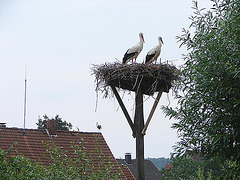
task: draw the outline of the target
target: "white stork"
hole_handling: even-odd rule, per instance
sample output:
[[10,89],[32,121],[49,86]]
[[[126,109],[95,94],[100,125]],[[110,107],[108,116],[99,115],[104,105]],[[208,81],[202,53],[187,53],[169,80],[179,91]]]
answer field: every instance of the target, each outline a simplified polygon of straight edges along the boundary
[[122,62],[122,64],[127,64],[128,62],[128,61],[132,60],[132,63],[134,58],[136,62],[136,59],[142,50],[143,48],[143,43],[145,42],[144,40],[143,33],[139,33],[139,35],[140,41],[135,45],[127,50],[127,51],[124,55]]
[[159,44],[150,50],[147,54],[145,60],[145,64],[149,64],[153,62],[154,61],[156,61],[159,56],[161,52],[161,49],[163,42],[161,37],[158,37]]

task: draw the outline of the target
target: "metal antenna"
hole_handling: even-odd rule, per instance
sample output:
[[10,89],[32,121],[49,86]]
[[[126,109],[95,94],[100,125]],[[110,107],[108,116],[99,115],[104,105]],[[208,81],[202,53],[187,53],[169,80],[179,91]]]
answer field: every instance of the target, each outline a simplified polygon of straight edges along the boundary
[[25,127],[26,113],[26,96],[27,88],[26,90],[27,86],[27,65],[25,65],[25,85],[24,100],[24,124],[23,133],[21,134],[26,135],[25,131]]

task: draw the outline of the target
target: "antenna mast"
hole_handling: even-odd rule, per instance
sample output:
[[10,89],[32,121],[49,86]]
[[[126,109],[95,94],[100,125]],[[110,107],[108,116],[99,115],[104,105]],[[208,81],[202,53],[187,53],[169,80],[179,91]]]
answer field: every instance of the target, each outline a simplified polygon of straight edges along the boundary
[[26,96],[27,88],[26,90],[27,86],[27,65],[25,65],[25,82],[24,97],[24,124],[23,131],[23,135],[26,135],[25,131],[25,127],[26,113]]

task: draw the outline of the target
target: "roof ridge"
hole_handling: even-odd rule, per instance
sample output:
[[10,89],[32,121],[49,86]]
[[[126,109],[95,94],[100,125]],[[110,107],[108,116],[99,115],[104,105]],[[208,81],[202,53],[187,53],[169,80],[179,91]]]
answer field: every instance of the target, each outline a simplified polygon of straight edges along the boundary
[[[78,133],[82,133],[87,134],[85,133],[90,134],[103,134],[100,132],[92,132],[82,131],[78,131],[72,130],[74,131],[62,130],[57,130],[55,131],[65,132]],[[12,129],[21,130],[25,130],[30,131],[28,130],[37,131],[42,131],[46,129],[39,129],[27,128],[23,129],[25,128],[11,127],[3,127],[5,128],[0,128],[1,129]]]

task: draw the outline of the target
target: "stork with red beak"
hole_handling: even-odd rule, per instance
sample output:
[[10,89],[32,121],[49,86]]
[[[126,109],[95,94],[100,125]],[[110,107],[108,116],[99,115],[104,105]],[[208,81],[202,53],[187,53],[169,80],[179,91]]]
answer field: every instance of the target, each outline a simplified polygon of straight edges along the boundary
[[159,44],[150,50],[147,54],[145,60],[145,64],[149,64],[153,62],[153,61],[157,61],[157,59],[159,56],[161,52],[161,49],[163,42],[161,37],[158,37]]
[[127,51],[124,55],[122,62],[122,64],[127,64],[131,59],[133,63],[134,58],[136,63],[136,59],[142,50],[143,48],[143,43],[145,42],[144,40],[143,33],[139,33],[139,35],[140,41],[135,45],[127,50]]

